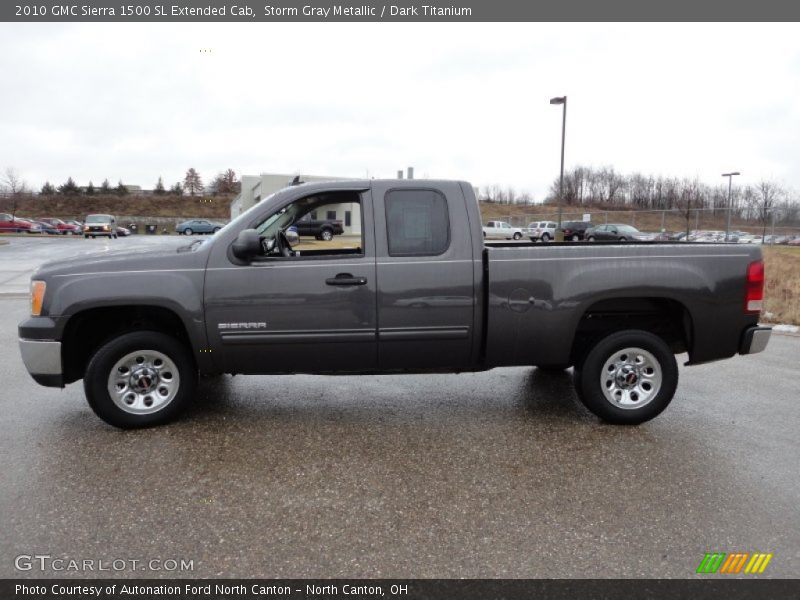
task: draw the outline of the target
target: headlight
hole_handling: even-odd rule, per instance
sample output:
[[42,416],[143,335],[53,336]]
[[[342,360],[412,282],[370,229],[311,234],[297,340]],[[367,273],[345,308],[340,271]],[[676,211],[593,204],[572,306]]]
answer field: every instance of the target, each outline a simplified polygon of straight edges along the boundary
[[90,230],[90,226],[88,225],[86,225],[83,227],[84,231],[88,231]]
[[35,280],[31,282],[31,316],[40,316],[42,308],[46,285],[45,281],[39,281]]

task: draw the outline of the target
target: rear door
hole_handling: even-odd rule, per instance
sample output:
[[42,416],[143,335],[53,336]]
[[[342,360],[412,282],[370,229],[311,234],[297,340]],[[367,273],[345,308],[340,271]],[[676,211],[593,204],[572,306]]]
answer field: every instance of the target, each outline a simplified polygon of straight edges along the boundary
[[378,294],[378,361],[380,370],[431,370],[461,368],[470,363],[473,340],[474,282],[472,249],[470,230],[466,220],[465,198],[458,183],[439,183],[430,186],[420,180],[418,187],[405,184],[398,186],[393,182],[373,182],[373,195],[375,206],[375,238],[378,251],[377,270]]

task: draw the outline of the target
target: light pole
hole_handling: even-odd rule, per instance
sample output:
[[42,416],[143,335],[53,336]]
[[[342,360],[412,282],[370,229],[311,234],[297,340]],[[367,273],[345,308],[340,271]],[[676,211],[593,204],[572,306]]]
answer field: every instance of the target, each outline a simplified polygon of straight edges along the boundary
[[555,233],[556,237],[556,241],[563,241],[562,222],[563,189],[564,171],[564,160],[565,138],[566,111],[567,107],[567,95],[560,97],[555,97],[550,99],[550,105],[563,105],[562,118],[562,130],[561,153],[560,176],[559,190],[558,207],[557,231]]
[[722,174],[723,177],[728,177],[729,181],[728,202],[728,207],[726,219],[725,242],[729,242],[729,237],[730,223],[732,208],[731,200],[732,186],[732,177],[735,176],[740,175],[740,172],[731,172],[729,173]]

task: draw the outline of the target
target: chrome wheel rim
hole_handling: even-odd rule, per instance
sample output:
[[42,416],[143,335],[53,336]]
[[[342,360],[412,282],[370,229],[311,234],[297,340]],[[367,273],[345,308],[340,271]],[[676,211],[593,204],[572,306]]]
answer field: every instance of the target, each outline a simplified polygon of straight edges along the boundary
[[180,386],[180,376],[175,363],[163,353],[153,350],[139,350],[126,355],[116,362],[109,374],[107,390],[115,405],[125,412],[141,415],[155,413],[166,407],[176,396]]
[[650,403],[656,396],[660,390],[663,378],[662,368],[658,360],[649,351],[636,347],[629,347],[614,352],[607,360],[603,366],[600,376],[600,385],[606,399],[613,405],[622,409],[638,409]]

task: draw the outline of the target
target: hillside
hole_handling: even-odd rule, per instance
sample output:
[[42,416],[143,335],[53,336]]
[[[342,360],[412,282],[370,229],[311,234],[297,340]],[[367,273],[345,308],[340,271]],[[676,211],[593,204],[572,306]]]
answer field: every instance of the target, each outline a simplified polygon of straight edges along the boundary
[[[117,215],[139,215],[153,217],[189,217],[222,219],[227,220],[230,216],[230,206],[233,196],[227,195],[196,197],[168,195],[127,196],[107,195],[79,196],[24,196],[18,199],[16,215],[20,217],[42,217],[75,218],[81,220],[89,213],[105,213]],[[12,212],[12,198],[0,198],[0,212]]]

